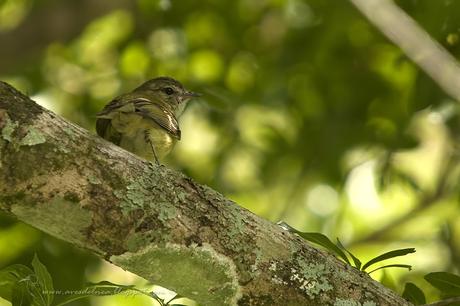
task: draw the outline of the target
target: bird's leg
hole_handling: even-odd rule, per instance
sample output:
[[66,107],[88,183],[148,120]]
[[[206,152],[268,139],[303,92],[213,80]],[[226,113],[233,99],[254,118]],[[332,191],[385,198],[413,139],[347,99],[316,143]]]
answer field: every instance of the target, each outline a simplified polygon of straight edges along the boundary
[[150,145],[155,159],[155,163],[159,166],[161,165],[157,156],[154,145],[149,136],[150,136],[148,131],[145,131],[145,136],[146,140]]

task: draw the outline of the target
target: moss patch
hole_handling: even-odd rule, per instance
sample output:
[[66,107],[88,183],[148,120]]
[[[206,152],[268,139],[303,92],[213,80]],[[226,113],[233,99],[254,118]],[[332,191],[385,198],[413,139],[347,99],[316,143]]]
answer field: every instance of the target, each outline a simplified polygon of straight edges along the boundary
[[[152,171],[151,166],[146,166],[142,174],[134,180],[127,186],[125,188],[114,191],[114,195],[121,200],[120,207],[122,208],[122,212],[126,215],[132,212],[140,209],[150,211],[145,215],[151,215],[152,211],[157,213],[159,221],[167,221],[176,217],[177,213],[176,209],[173,205],[177,199],[166,198],[167,192],[162,192],[162,188],[168,188],[167,182],[166,178],[162,183],[157,182],[163,178],[161,176],[161,171]],[[152,189],[156,189],[158,192],[152,192]],[[153,197],[152,194],[156,194]]]
[[2,138],[9,142],[11,142],[13,141],[13,137],[12,136],[15,130],[18,126],[19,125],[18,122],[15,122],[10,119],[8,115],[9,114],[4,114],[4,122],[3,127],[1,131]]
[[200,246],[193,245],[189,247],[185,247],[180,245],[168,244],[163,247],[150,246],[138,252],[134,253],[129,252],[119,256],[113,256],[109,259],[114,263],[131,271],[151,281],[167,287],[187,297],[194,299],[202,305],[236,305],[237,301],[241,296],[238,280],[236,273],[235,267],[229,259],[215,252],[211,247],[206,245]]
[[102,184],[102,181],[97,177],[93,175],[89,175],[91,176],[88,176],[88,180],[90,184],[94,185],[98,185]]
[[38,204],[34,206],[26,206],[22,203],[13,204],[11,207],[11,211],[22,220],[27,220],[33,226],[41,230],[71,243],[75,243],[79,245],[85,244],[85,236],[77,229],[83,229],[88,227],[91,223],[91,216],[88,211],[80,208],[78,204],[71,202],[59,197],[56,197],[49,202]]
[[375,302],[371,301],[366,301],[363,303],[358,302],[351,299],[341,299],[337,298],[334,303],[333,305],[336,306],[377,306],[377,304]]
[[39,144],[46,142],[46,138],[43,134],[33,127],[29,127],[27,134],[21,140],[19,144],[22,145],[31,146]]
[[299,270],[292,269],[292,274],[290,280],[295,282],[299,284],[300,289],[306,293],[310,298],[314,298],[322,292],[332,291],[333,287],[328,280],[333,272],[333,268],[329,267],[325,264],[321,263],[308,263],[300,261],[298,263]]

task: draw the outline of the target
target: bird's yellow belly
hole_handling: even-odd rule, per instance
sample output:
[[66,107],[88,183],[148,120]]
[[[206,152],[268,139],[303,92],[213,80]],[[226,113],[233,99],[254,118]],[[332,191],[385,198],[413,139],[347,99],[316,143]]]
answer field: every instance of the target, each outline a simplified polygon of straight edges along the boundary
[[176,142],[176,139],[174,138],[164,129],[151,120],[146,119],[134,114],[123,114],[121,117],[112,119],[112,125],[116,130],[122,134],[120,145],[123,148],[150,161],[155,161],[155,160],[150,142],[152,143],[158,158],[162,158],[170,153]]

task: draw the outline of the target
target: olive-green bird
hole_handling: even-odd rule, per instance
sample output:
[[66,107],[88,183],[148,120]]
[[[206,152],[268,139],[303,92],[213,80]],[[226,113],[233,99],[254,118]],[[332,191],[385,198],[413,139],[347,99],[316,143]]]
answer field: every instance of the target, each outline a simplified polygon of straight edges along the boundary
[[183,111],[187,101],[200,95],[185,89],[181,83],[171,77],[158,77],[146,82],[131,92],[119,96],[107,104],[101,112],[97,114],[96,129],[98,135],[131,152],[146,159],[154,161],[159,165],[159,160],[168,154],[181,137],[181,132],[177,119]]

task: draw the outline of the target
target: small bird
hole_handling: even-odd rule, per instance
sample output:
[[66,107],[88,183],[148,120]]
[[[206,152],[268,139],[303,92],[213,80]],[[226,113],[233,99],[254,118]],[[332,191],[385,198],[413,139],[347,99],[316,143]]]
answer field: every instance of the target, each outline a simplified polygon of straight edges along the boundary
[[106,105],[102,111],[97,114],[96,129],[98,135],[127,150],[159,165],[159,161],[171,151],[177,141],[181,139],[181,132],[177,119],[182,113],[186,104],[191,98],[200,96],[199,94],[186,90],[181,83],[171,77],[157,77],[146,82],[132,91],[117,97]]

